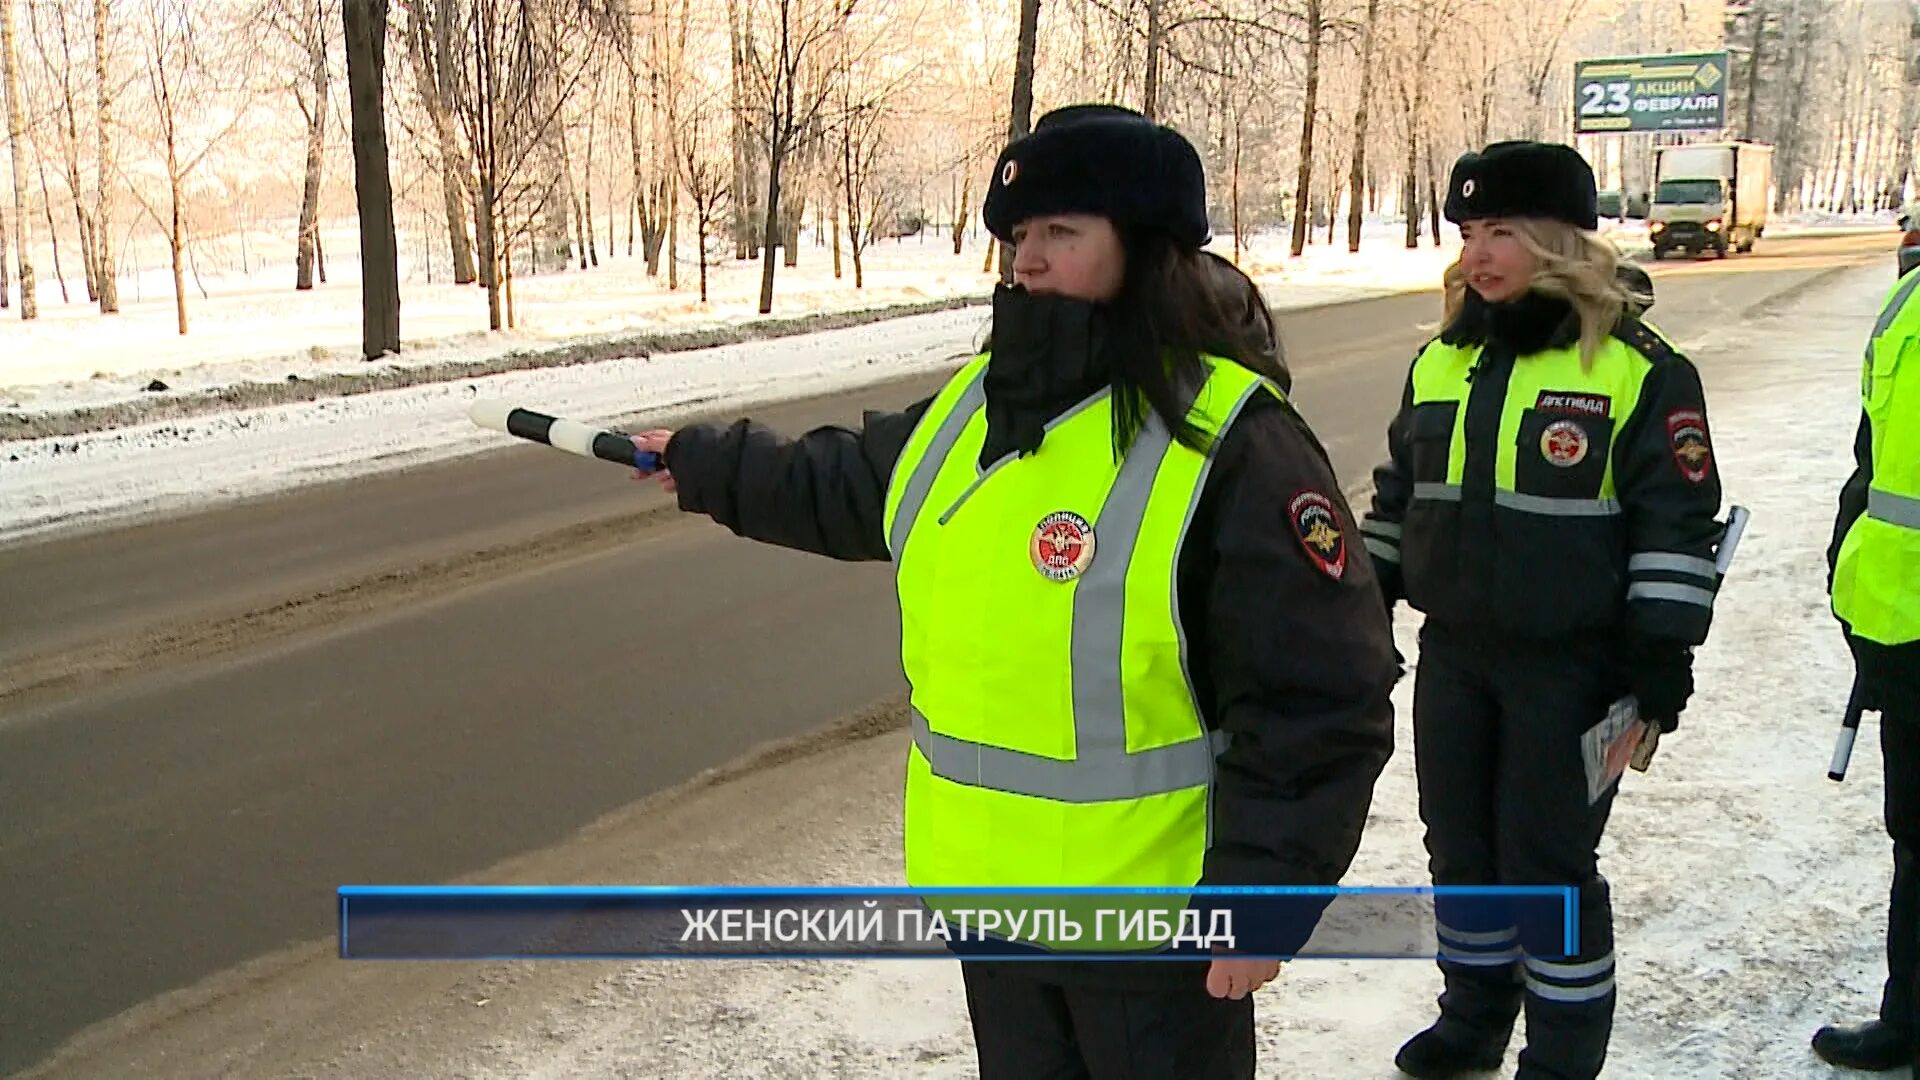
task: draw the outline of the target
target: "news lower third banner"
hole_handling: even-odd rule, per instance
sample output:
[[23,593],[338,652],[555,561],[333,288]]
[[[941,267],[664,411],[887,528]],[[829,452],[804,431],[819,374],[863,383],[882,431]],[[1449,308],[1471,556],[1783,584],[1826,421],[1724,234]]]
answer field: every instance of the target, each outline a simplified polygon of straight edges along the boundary
[[1238,887],[1165,889],[488,886],[344,886],[338,889],[340,957],[365,960],[910,958],[1162,960],[1207,958],[1221,951],[1278,958],[1385,959],[1477,958],[1482,964],[1525,955],[1551,960],[1578,953],[1577,890],[1571,887]]

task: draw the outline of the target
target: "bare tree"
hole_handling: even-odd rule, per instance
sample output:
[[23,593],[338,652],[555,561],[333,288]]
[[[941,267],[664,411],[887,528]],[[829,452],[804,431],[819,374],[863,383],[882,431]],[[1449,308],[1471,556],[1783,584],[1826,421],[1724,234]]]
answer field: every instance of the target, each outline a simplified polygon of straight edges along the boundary
[[[245,114],[244,107],[230,108],[228,124],[202,140],[197,148],[187,145],[189,136],[183,129],[183,115],[194,118],[212,110],[214,85],[205,39],[215,31],[198,21],[187,0],[153,0],[146,7],[142,31],[148,87],[157,125],[167,182],[167,203],[164,211],[136,185],[130,190],[165,234],[169,247],[176,302],[177,332],[184,337],[189,331],[184,285],[187,244],[186,221],[186,182],[224,137],[233,131]],[[246,84],[245,50],[232,50],[225,63],[239,66],[237,84]]]
[[400,350],[400,298],[398,286],[398,257],[385,126],[385,50],[389,0],[343,0],[351,123],[362,263],[363,357],[370,361]]
[[94,21],[97,109],[96,114],[98,151],[96,160],[98,173],[97,200],[94,215],[97,265],[95,270],[100,310],[104,315],[119,312],[117,272],[112,241],[112,192],[110,177],[115,168],[110,139],[112,92],[109,76],[109,0],[94,0]]
[[285,81],[284,88],[293,98],[304,122],[306,156],[300,210],[296,228],[296,291],[313,289],[319,226],[319,209],[326,145],[326,121],[330,106],[329,29],[339,17],[338,0],[273,0],[266,13],[266,26],[300,58],[297,74]]
[[1290,255],[1298,258],[1304,250],[1310,224],[1309,203],[1313,162],[1314,127],[1318,105],[1321,45],[1325,30],[1321,0],[1306,0],[1306,16],[1308,27],[1307,63],[1299,154],[1299,168],[1295,199]]
[[755,49],[749,57],[758,113],[755,118],[768,158],[759,313],[771,313],[775,275],[774,248],[780,245],[793,249],[781,210],[783,171],[804,137],[815,130],[832,88],[830,80],[822,76],[832,68],[818,54],[828,49],[858,0],[769,0],[775,26],[765,52]]
[[537,232],[529,224],[538,220],[551,200],[564,198],[564,190],[551,173],[542,173],[549,139],[581,77],[579,58],[565,52],[565,43],[584,37],[579,27],[562,23],[565,5],[511,0],[472,0],[457,28],[458,43],[451,56],[457,120],[474,160],[477,182],[474,211],[481,283],[487,288],[490,330],[511,326],[509,288],[501,271],[511,266],[509,246],[518,238],[533,243]]
[[[681,184],[692,206],[701,303],[708,301],[708,270],[716,253],[708,245],[715,240],[714,231],[732,198],[731,181],[735,153],[729,153],[727,161],[721,161],[715,144],[719,136],[707,121],[715,112],[712,100],[695,100],[686,114],[685,127],[677,136]],[[728,130],[726,145],[730,151],[738,152]]]
[[[89,302],[98,301],[96,277],[97,263],[94,223],[82,185],[80,166],[79,110],[73,85],[74,60],[67,5],[63,2],[47,5],[53,13],[51,30],[43,29],[40,17],[42,5],[29,3],[27,7],[32,34],[45,71],[57,74],[60,92],[59,109],[55,127],[64,166],[63,176],[71,197],[80,241],[86,291]],[[57,231],[50,229],[57,242]]]
[[[1020,15],[1007,135],[1009,144],[1027,135],[1032,129],[1032,117],[1040,0],[1020,0]],[[1013,251],[1010,245],[999,244],[999,272],[1001,281],[1010,283],[1013,278]],[[1000,182],[998,177],[989,179],[989,183]]]
[[1372,92],[1376,31],[1381,0],[1367,0],[1365,27],[1359,59],[1360,76],[1349,180],[1348,249],[1350,254],[1360,251],[1367,156],[1368,123]]
[[468,179],[469,150],[462,144],[454,119],[456,108],[451,63],[456,0],[413,0],[403,5],[408,14],[407,39],[421,101],[431,123],[439,161],[443,206],[451,253],[453,279],[456,284],[471,284],[477,280],[473,243],[468,232],[470,194]]
[[14,0],[0,0],[0,58],[3,62],[7,99],[9,141],[11,153],[18,266],[21,292],[21,318],[26,321],[37,318],[36,282],[31,259],[32,232],[27,210],[27,164],[25,106],[19,68]]

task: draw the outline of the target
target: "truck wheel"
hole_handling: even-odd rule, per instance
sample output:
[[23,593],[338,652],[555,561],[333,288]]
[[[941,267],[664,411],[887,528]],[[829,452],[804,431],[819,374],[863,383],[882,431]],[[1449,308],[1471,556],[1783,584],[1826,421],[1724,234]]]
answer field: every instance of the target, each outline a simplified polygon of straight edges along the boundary
[[1664,248],[1656,245],[1652,249],[1651,256],[1654,261],[1660,261],[1664,259],[1666,252]]
[[1729,254],[1728,244],[1724,241],[1714,246],[1714,251],[1716,259],[1726,259]]

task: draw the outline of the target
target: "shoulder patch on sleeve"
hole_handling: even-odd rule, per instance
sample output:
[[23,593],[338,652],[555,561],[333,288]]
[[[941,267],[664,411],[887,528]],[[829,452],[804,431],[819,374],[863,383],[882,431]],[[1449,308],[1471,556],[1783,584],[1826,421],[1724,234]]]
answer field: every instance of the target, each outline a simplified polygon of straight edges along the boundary
[[1669,448],[1677,468],[1690,483],[1703,483],[1712,472],[1712,454],[1706,419],[1702,410],[1682,408],[1669,412],[1666,417]]
[[1297,539],[1315,567],[1335,581],[1343,579],[1347,566],[1347,545],[1339,514],[1330,498],[1316,490],[1303,489],[1290,498],[1287,505],[1288,521]]

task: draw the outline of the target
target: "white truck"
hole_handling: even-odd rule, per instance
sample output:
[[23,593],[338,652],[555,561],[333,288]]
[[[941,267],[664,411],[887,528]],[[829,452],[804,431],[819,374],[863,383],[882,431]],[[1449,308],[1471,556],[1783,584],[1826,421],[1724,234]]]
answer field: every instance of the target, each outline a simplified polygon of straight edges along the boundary
[[1649,213],[1649,237],[1656,260],[1670,251],[1683,249],[1695,254],[1711,250],[1724,259],[1730,249],[1748,253],[1764,233],[1771,196],[1773,146],[1754,142],[1719,142],[1655,148],[1656,185]]

